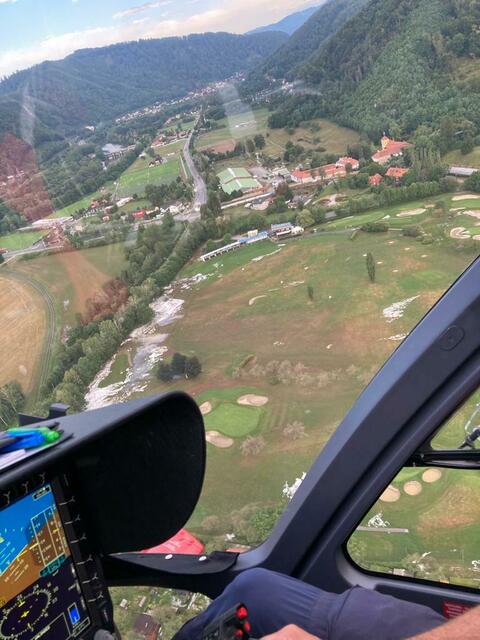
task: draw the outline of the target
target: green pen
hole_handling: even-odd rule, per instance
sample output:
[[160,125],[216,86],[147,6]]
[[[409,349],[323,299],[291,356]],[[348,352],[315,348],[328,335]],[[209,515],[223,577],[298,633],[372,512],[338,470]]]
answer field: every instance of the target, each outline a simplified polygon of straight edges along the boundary
[[44,445],[50,444],[57,441],[61,436],[59,432],[50,428],[46,426],[41,426],[36,428],[26,427],[15,427],[7,430],[8,435],[14,437],[25,437],[31,435],[41,434],[44,439]]

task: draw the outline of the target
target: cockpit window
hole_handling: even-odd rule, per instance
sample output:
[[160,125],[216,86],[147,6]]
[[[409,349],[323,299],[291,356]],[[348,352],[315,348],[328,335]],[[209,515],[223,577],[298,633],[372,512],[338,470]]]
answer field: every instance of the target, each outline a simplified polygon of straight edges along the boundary
[[[480,243],[480,120],[474,64],[479,51],[475,3],[410,3],[404,12],[364,0],[347,2],[257,1],[254,10],[241,1],[188,0],[177,2],[0,0],[0,425],[14,426],[19,412],[45,416],[51,403],[66,403],[72,412],[91,410],[150,394],[182,389],[195,397],[205,420],[208,458],[205,485],[197,510],[174,541],[157,541],[187,552],[247,551],[265,541],[311,464],[367,383],[422,317],[478,254]],[[122,630],[133,634],[138,615],[149,615],[156,625],[172,610],[188,611],[204,602],[184,594],[134,587],[113,591]],[[457,422],[438,434],[438,447],[458,445],[467,426],[476,426],[477,399],[472,399]],[[445,470],[439,483],[404,476],[388,492],[402,497],[391,508],[416,499],[402,488],[410,482],[435,492],[451,477]],[[369,529],[352,539],[369,561],[382,562],[371,555]],[[377,528],[394,521],[382,503]],[[418,551],[415,546],[397,551],[401,559]],[[384,552],[406,536],[390,536]],[[452,539],[449,548],[461,549],[460,542]]]
[[364,570],[478,588],[480,566],[478,545],[479,513],[476,493],[480,487],[480,480],[476,442],[480,435],[477,418],[479,395],[477,390],[441,427],[430,442],[422,446],[412,459],[413,466],[404,468],[383,491],[378,500],[368,512],[348,542],[347,548],[352,560]]

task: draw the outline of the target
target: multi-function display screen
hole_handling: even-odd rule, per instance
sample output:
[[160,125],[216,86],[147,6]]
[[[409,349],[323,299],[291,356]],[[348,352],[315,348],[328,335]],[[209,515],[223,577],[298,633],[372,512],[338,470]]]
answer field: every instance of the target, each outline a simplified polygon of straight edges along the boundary
[[84,598],[68,544],[51,485],[47,484],[0,511],[0,640],[66,640],[76,637],[89,626],[90,622]]

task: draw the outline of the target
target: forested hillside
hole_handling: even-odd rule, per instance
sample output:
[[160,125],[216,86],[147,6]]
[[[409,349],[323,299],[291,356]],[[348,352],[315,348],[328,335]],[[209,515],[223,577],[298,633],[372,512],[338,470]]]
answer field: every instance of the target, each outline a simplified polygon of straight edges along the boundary
[[314,115],[326,115],[367,134],[375,140],[385,130],[394,135],[411,135],[422,125],[427,125],[431,134],[437,137],[440,147],[447,148],[457,145],[471,145],[480,128],[480,63],[477,57],[480,53],[480,35],[478,30],[480,7],[478,0],[371,0],[367,7],[350,20],[311,57],[297,72],[297,77],[304,80],[313,95],[285,100],[273,119],[276,126],[293,125]]
[[370,0],[331,0],[319,8],[288,40],[282,47],[267,59],[265,63],[252,72],[249,83],[261,89],[266,77],[296,79],[298,68],[319,50],[323,44],[331,35],[336,33],[346,21],[363,8]]
[[99,48],[78,51],[61,61],[45,62],[30,69],[18,72],[0,83],[0,130],[19,134],[32,113],[36,113],[35,142],[61,134],[70,127],[111,118],[126,111],[158,101],[179,97],[210,82],[224,79],[234,73],[254,68],[285,41],[287,37],[285,33],[270,32],[245,36],[222,33],[214,33],[125,43]]

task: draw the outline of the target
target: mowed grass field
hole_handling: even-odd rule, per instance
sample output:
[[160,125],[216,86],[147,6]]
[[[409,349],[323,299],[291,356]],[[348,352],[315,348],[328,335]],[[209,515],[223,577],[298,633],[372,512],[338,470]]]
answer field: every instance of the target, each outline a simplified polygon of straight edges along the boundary
[[317,119],[298,128],[291,134],[284,129],[269,129],[267,124],[270,113],[267,109],[261,108],[234,115],[217,121],[218,128],[200,135],[196,141],[196,148],[206,147],[227,140],[233,139],[237,141],[252,137],[257,134],[265,135],[266,146],[262,153],[274,156],[282,156],[288,141],[300,144],[307,149],[323,146],[327,152],[341,155],[346,152],[348,146],[359,141],[361,137],[357,132],[337,125],[329,120]]
[[127,197],[136,194],[140,195],[144,192],[147,185],[158,185],[168,183],[173,181],[180,175],[181,169],[180,158],[177,156],[163,164],[155,167],[148,167],[148,161],[140,160],[139,162],[143,163],[143,168],[137,168],[141,165],[132,166],[125,172],[119,178],[115,193],[117,198]]
[[2,358],[0,369],[0,385],[16,378],[28,393],[36,387],[37,375],[50,360],[51,355],[63,327],[75,325],[77,314],[86,312],[87,301],[101,291],[104,284],[120,274],[126,263],[123,243],[102,247],[37,257],[27,260],[14,260],[0,270],[0,351]]
[[31,246],[40,240],[45,234],[45,232],[36,231],[28,232],[21,232],[17,231],[17,232],[1,236],[0,237],[0,247],[7,249],[10,251],[22,250]]
[[26,392],[30,392],[34,384],[35,376],[42,353],[43,345],[47,329],[47,312],[41,295],[29,284],[8,276],[4,268],[0,275],[0,352],[2,356],[0,370],[0,386],[12,380],[18,380]]
[[[474,562],[479,560],[478,542],[480,535],[480,502],[474,497],[480,489],[480,472],[473,470],[440,469],[440,478],[434,482],[426,482],[425,468],[404,468],[392,481],[391,486],[397,490],[397,499],[393,502],[377,501],[362,522],[365,527],[371,518],[380,515],[383,521],[391,527],[407,529],[407,532],[391,534],[371,531],[363,531],[355,533],[350,544],[350,550],[354,559],[367,569],[378,570],[405,569],[409,574],[416,573],[418,577],[432,578],[430,572],[434,570],[434,576],[455,583],[478,587],[478,574]],[[480,392],[476,391],[445,424],[433,439],[432,444],[435,449],[456,449],[464,441],[466,429],[470,430],[477,424],[480,411]],[[406,490],[410,481],[417,483],[418,495],[408,495]],[[424,554],[430,559],[422,563],[419,557]]]
[[[202,498],[190,524],[202,539],[209,540],[209,532],[201,526],[205,518],[214,514],[227,521],[232,513],[246,505],[273,504],[280,500],[285,481],[291,483],[307,469],[364,387],[398,344],[469,263],[473,255],[444,241],[427,246],[394,232],[384,234],[360,234],[352,241],[350,235],[324,234],[311,235],[279,245],[266,241],[208,263],[192,262],[181,275],[206,274],[208,278],[180,296],[186,296],[183,317],[171,326],[167,345],[171,352],[195,353],[203,364],[203,371],[199,379],[173,383],[194,395],[200,403],[215,397],[219,389],[229,394],[230,403],[248,387],[250,391],[270,398],[252,434],[264,438],[265,446],[258,456],[244,457],[240,450],[244,437],[236,437],[232,447],[220,450],[209,443],[206,481]],[[295,421],[304,424],[306,436],[294,441],[284,433],[285,427]],[[373,253],[377,266],[377,283],[369,284],[365,264],[365,254]],[[228,411],[215,424],[215,429],[224,433],[231,421]],[[397,302],[405,303],[403,313],[392,319],[388,309]],[[173,387],[156,381],[147,391],[162,391]],[[313,287],[313,301],[307,295],[307,286]],[[205,422],[210,429],[215,409]]]
[[[357,531],[349,543],[350,553],[355,561],[366,569],[377,571],[390,571],[394,569],[405,569],[409,575],[478,587],[478,576],[471,561],[479,561],[480,511],[480,502],[474,498],[480,489],[480,475],[479,471],[448,469],[442,470],[440,479],[434,483],[424,482],[425,468],[408,468],[399,473],[390,485],[399,491],[399,499],[393,504],[378,500],[361,523],[367,527],[369,519],[379,515],[387,526],[408,530],[390,534],[380,531]],[[408,485],[413,481],[420,490],[419,495],[408,495]]]

